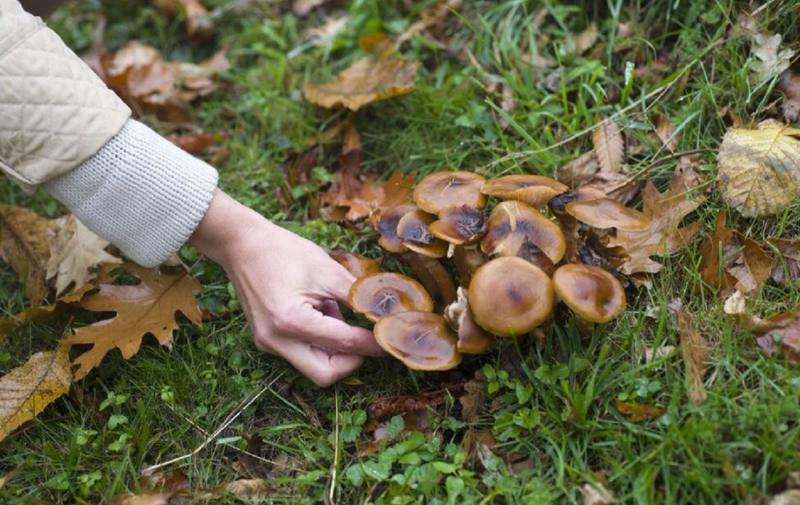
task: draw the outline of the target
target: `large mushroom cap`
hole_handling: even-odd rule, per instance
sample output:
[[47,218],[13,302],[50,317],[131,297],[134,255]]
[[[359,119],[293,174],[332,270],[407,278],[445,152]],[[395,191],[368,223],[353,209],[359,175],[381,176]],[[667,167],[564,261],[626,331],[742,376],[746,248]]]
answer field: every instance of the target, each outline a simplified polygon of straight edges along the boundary
[[523,247],[530,247],[534,246],[543,252],[553,264],[557,264],[565,254],[566,248],[566,242],[563,234],[559,226],[549,220],[530,205],[514,201],[506,201],[501,203],[493,210],[487,223],[488,231],[481,243],[482,250],[489,255],[504,256],[521,256],[520,251]]
[[421,210],[418,210],[408,213],[401,218],[397,225],[397,236],[402,242],[405,247],[420,254],[433,258],[440,258],[446,255],[448,246],[445,242],[435,237],[429,229],[429,225],[435,221],[436,217]]
[[615,200],[606,197],[594,199],[578,200],[566,204],[565,209],[567,213],[581,222],[600,229],[615,228],[625,231],[642,231],[647,229],[649,225],[649,219],[639,211],[625,206]]
[[522,175],[508,175],[487,181],[481,188],[482,193],[505,200],[514,200],[523,202],[536,208],[544,206],[552,198],[569,190],[569,187],[554,179],[543,176],[524,174]]
[[378,273],[358,279],[351,288],[348,297],[349,304],[356,311],[362,313],[370,320],[377,321],[383,317],[400,312],[411,311],[421,311],[430,312],[433,308],[433,303],[430,297],[421,284],[407,276],[395,273]]
[[480,192],[481,187],[486,180],[478,174],[461,171],[455,172],[438,172],[425,177],[415,188],[413,195],[415,203],[422,209],[433,214],[438,214],[454,206],[465,205],[480,210],[485,204],[487,197]]
[[429,227],[431,233],[438,238],[451,244],[458,245],[470,244],[479,241],[485,233],[486,229],[486,222],[482,211],[465,205],[461,205],[444,211],[439,215],[439,219],[431,223]]
[[491,333],[502,336],[519,336],[529,332],[545,321],[552,312],[554,297],[552,281],[541,269],[518,257],[504,257],[492,260],[480,267],[474,274],[469,286],[468,297],[472,314],[477,324]]
[[452,369],[460,363],[462,357],[457,348],[457,338],[448,327],[442,316],[428,312],[413,311],[394,314],[378,321],[374,328],[374,334],[377,342],[382,348],[412,369],[431,371]]
[[346,268],[354,277],[359,278],[381,272],[378,262],[372,259],[359,254],[343,250],[333,250],[328,253],[332,258]]
[[458,341],[457,348],[459,352],[471,354],[480,354],[488,352],[493,342],[493,337],[479,326],[474,320],[470,311],[467,290],[459,286],[457,293],[457,300],[445,307],[443,315],[448,324],[457,334]]
[[397,230],[398,224],[401,218],[410,212],[416,210],[416,207],[412,205],[400,205],[400,206],[382,209],[374,215],[372,221],[375,229],[379,235],[378,243],[384,250],[394,253],[400,253],[407,250],[402,241],[397,235]]
[[560,299],[582,318],[588,321],[600,323],[608,322],[618,316],[624,309],[626,305],[626,296],[623,286],[610,272],[598,267],[582,264],[566,264],[557,269],[553,276],[555,290]]

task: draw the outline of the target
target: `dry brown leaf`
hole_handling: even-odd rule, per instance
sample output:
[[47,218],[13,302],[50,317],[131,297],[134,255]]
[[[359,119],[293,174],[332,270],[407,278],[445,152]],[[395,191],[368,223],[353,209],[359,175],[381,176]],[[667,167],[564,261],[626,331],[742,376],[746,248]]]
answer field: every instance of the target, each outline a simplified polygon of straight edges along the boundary
[[781,285],[789,285],[796,282],[800,277],[800,241],[784,239],[771,239],[767,242],[773,250],[777,252],[778,259],[775,263],[775,268],[771,276],[772,280]]
[[46,279],[56,279],[56,295],[61,296],[71,285],[73,290],[79,290],[96,277],[93,268],[103,263],[118,264],[122,261],[106,252],[105,248],[111,243],[96,235],[84,225],[73,215],[68,215],[52,221],[49,236],[50,257],[46,269]]
[[316,46],[326,46],[330,44],[338,34],[344,30],[351,18],[345,15],[327,17],[322,24],[318,26],[306,29],[303,34],[303,38],[309,40],[310,43]]
[[791,70],[787,70],[782,76],[779,87],[786,96],[782,105],[782,110],[785,120],[789,122],[795,122],[800,120],[800,74],[793,73]]
[[622,164],[624,157],[624,143],[620,127],[614,122],[601,117],[601,122],[596,128],[593,133],[593,140],[594,152],[597,157],[602,171],[607,172],[620,172],[622,168]]
[[45,274],[50,252],[48,241],[49,221],[33,212],[23,208],[0,204],[0,258],[10,266],[19,276],[25,288],[25,295],[34,305],[38,305],[47,295],[49,291]]
[[729,128],[723,139],[718,156],[718,180],[720,190],[725,201],[746,216],[759,216],[775,214],[793,202],[800,192],[800,129],[787,127],[774,121],[764,121],[758,125],[757,129]]
[[606,488],[602,483],[587,483],[580,488],[582,495],[582,505],[612,505],[618,503],[618,501],[612,492]]
[[470,422],[475,422],[479,420],[481,412],[487,399],[486,386],[486,380],[482,371],[478,370],[475,374],[473,379],[464,384],[465,394],[460,397],[459,401],[462,407],[462,416],[465,421]]
[[586,184],[599,172],[600,168],[599,161],[594,151],[589,151],[565,164],[557,170],[556,177],[559,181],[573,188],[577,188]]
[[457,9],[462,5],[463,0],[440,0],[440,1],[422,11],[420,15],[420,19],[412,24],[402,33],[398,37],[396,43],[398,47],[408,40],[412,39],[417,35],[441,23],[450,11]]
[[758,290],[771,277],[773,261],[764,251],[758,242],[748,238],[737,231],[726,227],[726,216],[724,212],[720,212],[717,218],[715,229],[700,246],[701,260],[699,270],[704,281],[719,292],[723,296],[735,289],[745,294],[751,293]]
[[582,55],[596,43],[599,37],[598,27],[596,22],[592,21],[587,27],[586,29],[572,37],[572,40],[574,44],[576,53]]
[[66,341],[71,344],[85,344],[92,345],[91,349],[78,356],[73,364],[79,367],[75,373],[75,380],[80,380],[91,370],[99,365],[106,354],[116,347],[120,350],[124,359],[128,359],[138,352],[144,334],[151,334],[164,346],[171,346],[173,332],[177,327],[176,314],[180,312],[195,324],[201,325],[202,315],[194,295],[200,288],[199,282],[187,273],[166,274],[156,269],[147,269],[128,263],[124,269],[139,279],[141,283],[134,285],[101,284],[97,293],[87,296],[79,305],[85,309],[98,312],[116,312],[115,316],[76,330]]
[[666,411],[663,407],[641,404],[626,403],[619,400],[615,400],[615,407],[618,412],[630,422],[640,422],[646,420],[652,420],[657,419],[664,415]]
[[111,505],[167,505],[172,502],[171,499],[189,498],[189,486],[187,478],[184,472],[180,469],[176,469],[168,472],[163,472],[143,473],[140,479],[139,484],[144,493],[135,495],[131,494],[121,495],[116,496],[111,500]]
[[782,37],[780,34],[756,33],[752,38],[752,52],[757,60],[753,64],[753,68],[760,82],[771,80],[789,68],[795,53],[792,49],[785,48],[781,48]]
[[69,345],[61,345],[57,350],[37,353],[31,356],[25,364],[0,377],[0,442],[4,439],[15,429],[38,415],[45,407],[68,392],[72,381],[68,354]]
[[692,402],[696,405],[702,403],[706,398],[706,393],[704,385],[704,378],[710,353],[710,347],[707,341],[694,326],[693,316],[684,310],[682,304],[678,299],[670,303],[670,308],[677,322],[680,338],[680,346],[682,355],[686,365],[689,396]]
[[656,188],[650,180],[643,191],[643,212],[650,222],[648,229],[640,232],[633,232],[618,230],[616,236],[610,239],[608,245],[613,248],[618,247],[625,251],[627,256],[619,270],[628,275],[638,273],[655,273],[661,270],[664,266],[649,257],[668,255],[676,252],[689,244],[701,228],[700,223],[692,223],[680,228],[681,221],[700,206],[705,197],[701,195],[692,195],[692,189],[699,184],[699,176],[690,167],[674,175],[668,191],[662,194]]
[[759,346],[767,354],[771,356],[780,353],[787,357],[793,363],[800,364],[800,315],[798,311],[779,314],[767,320],[762,319],[757,316],[747,313],[745,297],[737,290],[725,301],[724,312],[734,317],[741,327],[753,333]]
[[395,57],[387,57],[377,58],[369,57],[356,62],[340,73],[336,80],[328,83],[318,84],[306,83],[303,88],[304,95],[309,102],[327,108],[342,106],[354,111],[365,105],[384,99],[413,92],[418,68],[418,63],[414,61]]
[[[0,343],[10,334],[18,328],[25,324],[42,321],[58,314],[65,307],[78,302],[90,291],[95,287],[91,284],[86,284],[82,288],[72,291],[68,294],[58,299],[55,304],[35,306],[16,314],[12,317],[6,318],[0,318]],[[104,274],[101,269],[100,275]]]
[[214,30],[214,26],[208,11],[202,3],[198,0],[152,0],[153,5],[160,11],[173,17],[182,11],[185,17],[187,35],[192,39],[201,39],[210,36]]
[[292,9],[295,14],[300,16],[304,16],[311,12],[315,8],[322,5],[329,0],[294,0],[292,5]]
[[667,114],[658,114],[656,117],[655,131],[656,135],[663,145],[665,147],[671,152],[675,152],[678,146],[679,138],[675,131],[675,128]]
[[241,500],[258,500],[267,496],[270,490],[270,487],[267,480],[262,479],[243,479],[230,482],[218,488],[218,495],[213,498],[217,498],[229,494]]

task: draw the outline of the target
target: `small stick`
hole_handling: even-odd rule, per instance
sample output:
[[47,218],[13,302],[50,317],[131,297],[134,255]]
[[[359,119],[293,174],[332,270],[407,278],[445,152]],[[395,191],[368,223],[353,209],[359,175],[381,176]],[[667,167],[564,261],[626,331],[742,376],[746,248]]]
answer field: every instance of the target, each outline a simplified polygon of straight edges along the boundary
[[634,181],[654,168],[664,163],[673,159],[700,153],[713,151],[713,149],[707,148],[700,148],[696,149],[672,153],[656,160],[652,162],[642,169],[625,180],[609,189],[606,193],[610,193],[624,187]]

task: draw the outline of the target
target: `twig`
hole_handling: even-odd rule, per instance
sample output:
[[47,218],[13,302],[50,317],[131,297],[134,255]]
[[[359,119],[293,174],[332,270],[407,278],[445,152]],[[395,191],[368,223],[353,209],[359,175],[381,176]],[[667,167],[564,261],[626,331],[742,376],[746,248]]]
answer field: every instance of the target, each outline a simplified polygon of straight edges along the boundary
[[700,148],[696,149],[673,153],[653,161],[642,169],[620,183],[610,188],[606,193],[610,193],[626,186],[654,168],[664,163],[673,159],[705,152],[711,152],[715,150],[708,148]]
[[153,471],[189,458],[197,454],[201,451],[212,441],[216,438],[253,403],[277,381],[284,374],[281,373],[261,390],[250,399],[233,411],[221,425],[197,447],[191,452],[164,462],[143,469],[141,473],[149,473]]

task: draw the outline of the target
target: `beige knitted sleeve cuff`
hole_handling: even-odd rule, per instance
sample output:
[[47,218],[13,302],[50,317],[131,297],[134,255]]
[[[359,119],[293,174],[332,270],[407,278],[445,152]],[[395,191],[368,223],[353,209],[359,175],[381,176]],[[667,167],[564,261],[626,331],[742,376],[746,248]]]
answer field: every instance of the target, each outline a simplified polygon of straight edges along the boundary
[[218,180],[217,171],[206,163],[188,154],[140,122],[130,119],[120,131],[95,154],[73,170],[44,184],[46,189],[69,209],[89,228],[115,245],[134,262],[147,267],[155,266],[164,262],[186,242],[202,220],[214,194]]

